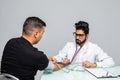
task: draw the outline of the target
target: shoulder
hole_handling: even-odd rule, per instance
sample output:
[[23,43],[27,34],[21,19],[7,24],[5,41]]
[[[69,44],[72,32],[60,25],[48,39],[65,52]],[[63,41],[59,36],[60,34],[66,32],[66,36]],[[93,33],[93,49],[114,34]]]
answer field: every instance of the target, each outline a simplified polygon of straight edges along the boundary
[[67,41],[66,46],[75,46],[76,45],[75,42],[68,42]]
[[18,38],[12,38],[8,40],[7,44],[15,44],[16,41],[20,39]]
[[73,42],[67,42],[63,48],[64,49],[69,49],[74,48],[76,44]]
[[102,49],[95,43],[93,43],[89,41],[88,44],[90,48],[97,49]]

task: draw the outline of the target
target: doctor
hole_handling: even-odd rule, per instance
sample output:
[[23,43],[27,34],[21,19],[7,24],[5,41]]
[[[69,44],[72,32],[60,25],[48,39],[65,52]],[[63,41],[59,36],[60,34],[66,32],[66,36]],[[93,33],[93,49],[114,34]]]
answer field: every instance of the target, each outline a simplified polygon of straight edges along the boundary
[[109,56],[97,45],[89,41],[88,42],[89,32],[89,25],[88,23],[83,21],[79,21],[78,23],[75,23],[75,27],[76,31],[72,34],[76,37],[75,38],[76,43],[72,42],[68,42],[65,46],[59,53],[59,54],[53,57],[49,57],[49,60],[55,63],[54,68],[54,70],[57,70],[65,66],[66,65],[73,63],[78,63],[85,67],[89,68],[96,67],[109,67],[114,65],[114,63],[113,59]]

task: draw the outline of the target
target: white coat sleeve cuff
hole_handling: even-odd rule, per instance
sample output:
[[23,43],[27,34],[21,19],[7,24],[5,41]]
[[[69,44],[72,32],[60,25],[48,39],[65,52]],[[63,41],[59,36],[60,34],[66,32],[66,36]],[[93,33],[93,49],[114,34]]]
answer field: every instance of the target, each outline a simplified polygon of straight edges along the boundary
[[103,67],[101,62],[97,62],[96,65],[97,63],[97,67]]

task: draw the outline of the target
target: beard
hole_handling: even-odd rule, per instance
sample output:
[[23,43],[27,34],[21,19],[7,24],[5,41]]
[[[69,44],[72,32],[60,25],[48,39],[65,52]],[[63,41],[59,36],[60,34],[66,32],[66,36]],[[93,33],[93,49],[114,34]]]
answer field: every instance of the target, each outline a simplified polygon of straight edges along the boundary
[[86,38],[82,41],[81,41],[77,39],[76,40],[76,44],[81,45],[85,43],[87,39]]
[[33,43],[36,44],[40,41],[41,38],[37,39],[35,39],[37,40]]

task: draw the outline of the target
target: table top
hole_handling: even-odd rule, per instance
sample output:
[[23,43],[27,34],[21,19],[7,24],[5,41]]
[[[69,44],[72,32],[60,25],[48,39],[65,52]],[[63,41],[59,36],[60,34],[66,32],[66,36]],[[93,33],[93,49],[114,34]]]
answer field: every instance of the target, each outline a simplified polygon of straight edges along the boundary
[[[53,72],[49,74],[43,74],[41,78],[41,80],[120,80],[120,77],[116,78],[97,78],[91,74],[87,71],[85,70],[80,70],[82,71],[78,70],[79,71],[75,70],[70,70],[68,73],[63,67],[63,69],[56,71]],[[120,66],[115,66],[113,67],[107,68],[103,68],[106,70],[117,75],[120,75]]]

